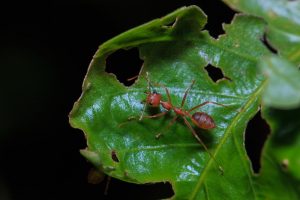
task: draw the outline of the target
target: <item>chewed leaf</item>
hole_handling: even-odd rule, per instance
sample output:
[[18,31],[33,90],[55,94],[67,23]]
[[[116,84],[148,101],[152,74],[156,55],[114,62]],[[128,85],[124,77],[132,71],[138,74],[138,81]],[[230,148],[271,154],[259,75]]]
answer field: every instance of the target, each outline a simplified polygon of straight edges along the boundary
[[[81,153],[97,167],[109,175],[122,180],[134,183],[170,182],[174,190],[174,199],[246,199],[257,199],[256,188],[253,184],[254,176],[244,147],[243,134],[248,121],[259,109],[260,97],[265,85],[265,80],[256,67],[259,60],[270,53],[260,40],[263,35],[265,24],[262,20],[254,17],[241,15],[236,16],[231,24],[224,27],[226,34],[216,40],[209,35],[207,31],[201,31],[206,22],[206,17],[198,7],[192,6],[179,9],[163,18],[157,19],[141,26],[128,31],[110,40],[100,46],[91,63],[83,85],[83,92],[79,100],[75,104],[70,114],[70,122],[73,127],[82,129],[86,135],[88,147]],[[224,105],[208,104],[194,111],[204,112],[211,116],[217,126],[213,129],[205,131],[194,126],[194,130],[204,142],[212,156],[197,141],[181,117],[170,127],[166,128],[175,114],[173,112],[155,119],[127,120],[132,117],[139,118],[143,109],[143,101],[147,97],[144,92],[147,88],[146,71],[157,92],[161,94],[164,101],[168,101],[163,85],[169,89],[172,104],[179,107],[186,90],[195,79],[195,84],[188,93],[184,107],[187,110],[203,102],[212,101]],[[114,75],[105,72],[106,57],[120,49],[128,49],[134,47],[139,48],[140,57],[144,62],[140,76],[132,86],[126,87],[118,81]],[[210,64],[221,70],[224,77],[229,77],[214,82],[204,68]],[[155,109],[147,107],[144,114],[149,115],[162,112],[162,108]],[[164,133],[158,140],[154,137],[159,131]],[[220,173],[218,163],[222,166],[224,172]]]
[[262,0],[264,1],[256,0],[222,0],[232,7],[238,10],[264,18],[268,22],[267,35],[266,42],[269,43],[270,47],[276,49],[284,57],[292,62],[293,64],[298,65],[300,64],[300,1],[286,0]]
[[[263,199],[267,198],[272,199],[294,199],[296,200],[300,198],[300,160],[299,156],[300,150],[300,129],[299,125],[300,121],[300,110],[299,108],[291,110],[284,110],[265,108],[263,111],[263,117],[269,121],[272,133],[264,149],[262,160],[262,168],[259,176],[256,178],[255,183],[257,186],[257,195]],[[278,180],[280,181],[273,181]]]

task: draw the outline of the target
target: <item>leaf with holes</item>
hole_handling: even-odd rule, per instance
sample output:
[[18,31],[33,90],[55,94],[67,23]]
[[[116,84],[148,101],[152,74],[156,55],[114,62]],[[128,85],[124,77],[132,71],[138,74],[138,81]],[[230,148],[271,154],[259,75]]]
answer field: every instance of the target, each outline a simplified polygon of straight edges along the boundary
[[263,163],[260,174],[255,182],[260,186],[258,189],[257,193],[265,199],[299,199],[300,195],[300,156],[299,158],[300,150],[300,129],[299,125],[300,121],[300,109],[286,110],[281,110],[269,108],[264,108],[262,113],[264,118],[269,122],[272,133],[264,148],[262,159],[262,163]]
[[[75,103],[70,115],[70,122],[73,127],[82,129],[87,137],[88,148],[80,152],[99,169],[111,176],[128,182],[139,183],[170,182],[174,190],[174,199],[255,199],[259,197],[256,191],[263,191],[263,186],[256,184],[257,176],[252,173],[250,161],[247,156],[244,144],[243,134],[248,121],[259,109],[260,97],[265,84],[264,78],[256,67],[260,58],[270,54],[260,39],[263,35],[265,24],[261,19],[249,16],[239,15],[234,18],[232,24],[223,26],[226,33],[217,39],[212,38],[207,31],[201,31],[206,22],[206,16],[198,7],[192,6],[179,9],[168,15],[128,31],[108,41],[100,46],[91,63],[83,85],[83,92],[79,100]],[[218,169],[218,165],[193,136],[181,117],[174,124],[166,129],[174,115],[172,112],[159,118],[127,121],[132,116],[139,117],[143,109],[143,101],[146,97],[145,90],[147,90],[146,72],[148,72],[153,86],[162,96],[163,100],[167,102],[167,94],[162,85],[168,87],[173,105],[179,107],[183,98],[185,90],[191,85],[193,79],[195,83],[189,92],[184,106],[186,110],[206,101],[213,101],[223,105],[208,104],[194,111],[201,111],[207,113],[215,120],[216,128],[206,131],[193,127],[224,171],[223,175]],[[140,57],[144,62],[139,76],[133,85],[127,87],[120,83],[114,75],[105,72],[107,58],[116,51],[120,49],[129,49],[137,46],[140,53]],[[208,65],[220,69],[223,77],[215,82],[210,78]],[[144,115],[152,115],[163,111],[162,107],[156,110],[148,106]],[[158,140],[154,137],[159,131],[164,134]],[[123,68],[126,63],[119,70],[129,70]]]
[[300,66],[300,1],[283,0],[277,1],[267,0],[263,1],[251,0],[242,0],[238,1],[232,0],[222,0],[235,9],[251,14],[262,17],[268,24],[266,33],[265,42],[270,45],[269,47],[274,50],[273,47],[277,50],[279,54],[282,58],[274,57],[276,56],[264,58],[259,65],[262,69],[269,79],[269,83],[263,95],[264,103],[269,106],[286,109],[291,108],[295,108],[300,105],[299,86],[298,80],[300,75],[296,66]]
[[300,1],[284,0],[262,0],[264,1],[256,0],[222,0],[226,3],[233,8],[238,10],[264,18],[268,23],[268,27],[266,35],[267,42],[269,42],[271,46],[278,50],[281,55],[294,64],[298,66],[300,65]]

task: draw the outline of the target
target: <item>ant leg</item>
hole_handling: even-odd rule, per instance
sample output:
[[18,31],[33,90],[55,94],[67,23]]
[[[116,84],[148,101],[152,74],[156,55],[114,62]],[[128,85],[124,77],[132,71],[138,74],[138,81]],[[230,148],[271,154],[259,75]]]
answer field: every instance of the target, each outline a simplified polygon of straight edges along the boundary
[[138,78],[139,75],[139,74],[132,77],[126,79],[127,81],[131,81]]
[[183,107],[187,96],[190,89],[191,89],[195,82],[195,80],[193,80],[191,84],[186,90],[184,94],[184,96],[181,103],[181,109]]
[[107,194],[108,196],[108,191],[111,180],[111,177],[109,176],[107,176],[106,184],[104,192],[105,197]]
[[128,117],[127,121],[123,122],[117,125],[119,126],[116,127],[120,128],[126,124],[132,121],[132,120],[136,120],[136,117],[132,116],[130,117]]
[[220,164],[219,164],[215,158],[208,149],[204,143],[197,134],[190,124],[187,119],[183,116],[183,117],[185,123],[188,127],[192,133],[193,135],[197,140],[203,147],[208,153],[210,156],[218,166],[219,169],[222,175],[223,175],[224,171]]
[[154,115],[144,116],[142,117],[145,118],[155,118],[160,117],[168,113],[168,111],[163,111],[165,112],[158,113]]
[[216,102],[208,101],[205,102],[200,104],[188,110],[188,112],[190,112],[198,108],[210,103],[212,104],[216,104],[217,105],[226,107],[227,106]]
[[146,103],[144,103],[144,104],[141,115],[140,114],[139,121],[141,121],[143,119],[144,113],[146,109]]
[[165,90],[167,95],[168,101],[170,103],[171,103],[171,99],[169,91],[167,87],[163,86],[161,87],[164,87]]
[[[142,119],[145,118],[155,118],[163,116],[169,112],[167,111],[163,112],[153,115],[145,116],[143,116]],[[119,128],[133,120],[135,120],[142,121],[138,119],[140,119],[140,117],[138,118],[134,116],[132,116],[128,118],[126,122],[123,122],[118,125]]]
[[[127,81],[131,81],[138,78],[139,76],[143,77],[144,76],[140,73],[132,77],[126,79]],[[148,82],[148,77],[149,73],[147,72],[146,71],[146,76],[145,78]]]
[[[174,117],[164,129],[166,129],[173,125],[176,121],[176,119],[179,117],[177,115],[175,116]],[[156,136],[156,140],[157,139],[161,138],[159,137],[163,135],[163,132],[160,133],[156,134],[155,138]]]

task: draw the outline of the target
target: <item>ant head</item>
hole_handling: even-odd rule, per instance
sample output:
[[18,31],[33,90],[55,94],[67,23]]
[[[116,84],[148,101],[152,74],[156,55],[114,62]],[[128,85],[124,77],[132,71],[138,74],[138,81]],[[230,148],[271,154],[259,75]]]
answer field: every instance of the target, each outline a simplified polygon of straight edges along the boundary
[[197,112],[192,115],[192,122],[197,126],[202,129],[211,129],[216,127],[216,126],[212,117],[206,113],[202,112]]
[[148,93],[146,100],[147,101],[145,102],[151,106],[155,107],[159,107],[160,105],[161,98],[161,94],[160,94],[155,91],[152,93]]

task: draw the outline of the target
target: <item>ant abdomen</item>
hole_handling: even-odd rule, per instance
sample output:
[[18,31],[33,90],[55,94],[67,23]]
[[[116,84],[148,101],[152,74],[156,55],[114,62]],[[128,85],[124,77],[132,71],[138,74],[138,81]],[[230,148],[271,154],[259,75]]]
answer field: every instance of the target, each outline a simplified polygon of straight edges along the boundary
[[202,129],[211,129],[216,127],[216,126],[212,117],[207,114],[203,112],[195,112],[192,116],[192,120],[195,125]]

